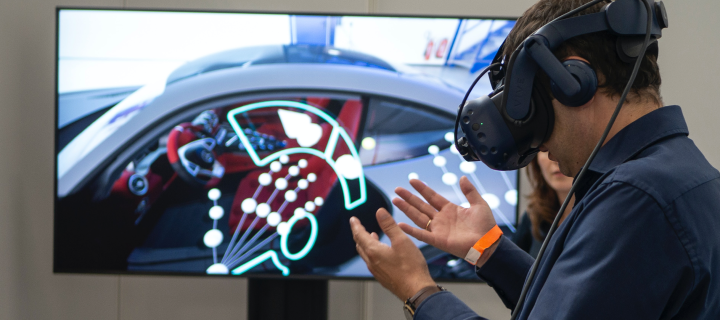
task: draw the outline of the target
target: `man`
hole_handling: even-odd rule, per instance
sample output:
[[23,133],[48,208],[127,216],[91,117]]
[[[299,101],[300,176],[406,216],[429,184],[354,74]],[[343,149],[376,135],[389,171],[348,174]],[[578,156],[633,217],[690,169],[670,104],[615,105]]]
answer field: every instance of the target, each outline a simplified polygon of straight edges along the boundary
[[[663,107],[659,92],[660,80],[656,50],[648,50],[632,90],[606,140],[575,193],[575,205],[550,241],[517,319],[720,319],[720,173],[710,165],[688,137],[688,131],[679,106]],[[391,241],[391,247],[380,243],[376,234],[368,234],[356,218],[351,218],[357,249],[378,281],[403,301],[416,296],[415,319],[481,319],[449,292],[439,290],[430,276],[422,255],[405,233],[459,257],[465,257],[469,249],[496,225],[491,210],[469,181],[464,176],[459,184],[471,207],[465,209],[449,202],[417,179],[410,182],[428,203],[399,187],[396,191],[400,198],[392,202],[422,229],[396,223],[384,208],[377,211],[377,219]],[[614,111],[633,66],[617,58],[614,36],[597,32],[571,39],[553,53],[560,59],[578,59],[588,63],[597,71],[600,88],[588,103],[579,107],[567,107],[554,100],[555,124],[551,136],[541,147],[567,176],[576,176],[588,158]],[[503,236],[483,252],[476,264],[478,275],[494,288],[509,309],[515,307],[533,259]],[[506,56],[539,27],[589,0],[541,0],[521,17],[506,41]],[[586,14],[602,11],[602,3],[582,12]],[[547,80],[540,76],[538,80],[547,88]]]

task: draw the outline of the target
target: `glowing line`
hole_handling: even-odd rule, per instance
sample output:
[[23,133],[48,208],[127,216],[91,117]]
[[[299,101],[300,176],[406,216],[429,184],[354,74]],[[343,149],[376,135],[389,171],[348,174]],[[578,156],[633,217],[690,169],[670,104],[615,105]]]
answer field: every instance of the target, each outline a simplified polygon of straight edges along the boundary
[[271,204],[271,203],[274,199],[279,191],[278,189],[275,189],[269,198],[266,203],[269,205]]
[[241,261],[242,261],[270,242],[274,240],[279,235],[278,233],[274,233],[274,234],[270,236],[261,242],[238,258],[231,262],[226,265],[230,268],[231,268],[235,265]]
[[227,141],[226,140],[225,146],[228,147],[238,139],[238,136],[237,135],[232,137]]
[[471,176],[478,187],[479,191],[480,189],[481,194],[483,194],[487,193],[483,186],[480,182],[478,178],[475,174],[476,173],[472,173]]
[[232,275],[240,275],[269,259],[271,259],[275,266],[281,271],[284,276],[289,276],[289,269],[285,266],[280,263],[277,253],[273,250],[269,250],[232,271]]
[[508,189],[513,190],[515,190],[514,189],[510,181],[508,176],[507,176],[506,172],[502,171],[500,171],[501,175],[502,175],[505,182],[508,188]]
[[453,183],[452,187],[454,191],[455,192],[457,197],[458,197],[459,201],[464,202],[463,199],[466,199],[459,188],[458,185],[454,184]]
[[252,198],[255,199],[259,196],[259,194],[263,187],[263,185],[258,185],[260,186],[256,189],[255,193],[254,193]]
[[217,262],[217,252],[216,247],[211,248],[213,249],[213,259],[215,265]]
[[249,230],[252,230],[257,223],[260,217],[256,216],[255,217],[251,224],[246,230],[241,238],[230,253],[230,256],[233,256],[239,248],[243,245],[245,240],[249,234]]
[[[288,232],[282,235],[280,244],[281,246],[281,251],[288,259],[293,260],[299,260],[303,258],[307,255],[314,245],[317,237],[318,229],[317,221],[313,215],[304,211],[302,214],[295,214],[287,221],[288,225]],[[299,252],[295,253],[290,253],[288,247],[287,243],[289,234],[296,222],[306,217],[310,221],[311,227],[311,233],[307,243]]]
[[232,258],[229,258],[234,260],[235,259],[246,251],[245,249],[249,247],[269,228],[269,224],[266,224],[249,240],[248,241],[237,253],[233,254]]
[[225,262],[229,252],[233,246],[238,234],[240,229],[244,223],[246,219],[247,215],[247,213],[243,213],[243,214],[239,223],[237,226],[232,238],[227,248],[225,253],[221,262]]
[[517,231],[507,219],[504,214],[501,210],[496,208],[496,209],[492,210],[495,211],[499,214],[496,214],[505,222],[507,227],[514,233]]

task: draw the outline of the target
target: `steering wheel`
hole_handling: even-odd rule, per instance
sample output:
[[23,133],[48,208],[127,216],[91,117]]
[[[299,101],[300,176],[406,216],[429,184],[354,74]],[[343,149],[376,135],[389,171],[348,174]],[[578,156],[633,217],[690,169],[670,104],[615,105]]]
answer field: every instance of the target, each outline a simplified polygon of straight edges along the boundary
[[204,137],[199,134],[201,127],[188,123],[183,123],[172,129],[168,137],[167,148],[167,157],[172,167],[179,177],[190,184],[207,188],[211,188],[219,183],[225,172],[224,166],[218,161],[214,150],[217,144],[216,140],[211,137]]

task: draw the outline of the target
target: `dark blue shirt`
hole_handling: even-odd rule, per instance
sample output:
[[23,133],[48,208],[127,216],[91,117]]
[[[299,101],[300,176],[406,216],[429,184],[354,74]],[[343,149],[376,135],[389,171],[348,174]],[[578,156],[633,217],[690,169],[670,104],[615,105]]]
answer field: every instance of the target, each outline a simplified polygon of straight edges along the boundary
[[[653,111],[624,128],[602,148],[588,170],[588,179],[578,187],[575,206],[549,243],[518,319],[720,319],[720,173],[712,167],[690,139],[681,110],[677,105]],[[494,288],[508,308],[514,308],[533,259],[503,236],[495,252],[483,267],[477,271],[478,275]],[[450,292],[440,292],[429,297],[418,307],[415,319],[481,319]]]

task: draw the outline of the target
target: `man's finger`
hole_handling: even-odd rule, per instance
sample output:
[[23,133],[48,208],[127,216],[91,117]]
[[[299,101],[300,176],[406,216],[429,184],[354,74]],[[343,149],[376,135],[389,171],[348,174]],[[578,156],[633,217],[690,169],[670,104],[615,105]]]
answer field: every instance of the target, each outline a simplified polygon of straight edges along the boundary
[[423,213],[413,206],[409,204],[405,201],[395,197],[392,201],[393,204],[402,211],[418,226],[426,226],[430,218],[430,217]]
[[381,208],[376,212],[376,217],[380,227],[385,233],[393,244],[400,240],[407,237],[401,229],[400,229],[395,221],[386,209]]
[[437,213],[437,210],[432,206],[420,198],[416,196],[409,191],[401,187],[397,187],[395,190],[395,193],[407,202],[411,206],[421,213],[431,218]]
[[462,176],[460,179],[459,184],[462,191],[468,201],[472,205],[480,205],[487,206],[487,204],[479,193],[466,176]]
[[354,239],[357,244],[364,248],[368,247],[374,243],[379,242],[376,240],[368,233],[364,227],[356,217],[351,217],[350,220],[351,227],[353,234]]
[[371,264],[367,255],[362,247],[359,244],[355,246],[358,253],[368,266]]
[[379,237],[377,233],[373,232],[372,231],[371,235],[373,238],[379,241]]
[[409,235],[418,240],[431,245],[435,246],[433,235],[428,231],[421,229],[415,228],[409,225],[404,223],[399,224],[400,229]]
[[446,199],[438,194],[432,189],[421,181],[413,178],[410,182],[414,189],[418,191],[429,204],[437,210],[441,210],[446,204],[451,203]]

